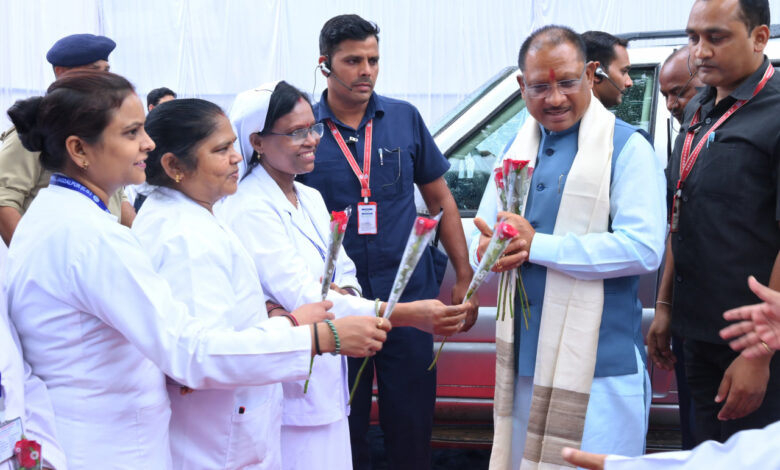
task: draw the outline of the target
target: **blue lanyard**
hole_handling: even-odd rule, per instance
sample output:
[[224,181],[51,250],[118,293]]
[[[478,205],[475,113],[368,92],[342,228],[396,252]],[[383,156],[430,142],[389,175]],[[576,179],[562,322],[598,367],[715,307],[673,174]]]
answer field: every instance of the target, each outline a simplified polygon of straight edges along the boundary
[[85,186],[77,181],[71,178],[61,174],[53,174],[50,179],[50,185],[54,185],[76,191],[87,197],[100,207],[101,209],[110,214],[110,212],[104,202],[89,189]]

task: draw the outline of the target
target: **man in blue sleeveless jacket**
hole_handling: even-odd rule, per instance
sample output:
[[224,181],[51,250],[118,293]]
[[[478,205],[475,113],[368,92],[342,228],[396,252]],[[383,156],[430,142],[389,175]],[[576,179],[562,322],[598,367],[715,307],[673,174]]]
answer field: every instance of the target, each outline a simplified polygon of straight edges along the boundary
[[[639,274],[656,271],[663,256],[665,229],[664,178],[662,166],[649,143],[636,129],[611,115],[591,94],[596,64],[585,61],[585,47],[580,36],[566,27],[546,26],[533,33],[520,49],[518,80],[532,120],[524,125],[505,154],[532,160],[535,166],[523,215],[498,213],[494,186],[488,187],[475,221],[482,234],[471,241],[472,264],[483,254],[497,218],[505,219],[520,231],[495,270],[501,272],[520,271],[530,309],[527,325],[520,317],[522,296],[516,293],[514,333],[504,345],[499,321],[497,340],[498,357],[495,413],[496,431],[490,468],[517,468],[521,459],[563,464],[548,443],[567,443],[600,452],[636,455],[643,453],[650,397],[641,330],[642,307],[637,297]],[[570,307],[583,300],[575,287],[572,294],[561,292],[566,284],[587,284],[583,292],[604,299],[589,308],[594,318],[583,333],[569,322],[579,315]],[[593,176],[583,176],[583,161],[603,162],[595,180],[604,182],[599,192],[590,193],[572,189],[593,181]],[[593,230],[594,215],[579,210],[593,198],[601,199],[601,229]],[[513,383],[500,383],[503,366],[513,363],[502,358],[503,351],[514,351]],[[556,307],[548,299],[566,297],[560,324],[547,323]],[[582,376],[585,390],[560,384],[571,375],[571,370]],[[561,396],[572,397],[575,411],[567,414],[557,407]],[[522,141],[535,134],[538,144]],[[584,219],[585,230],[576,230],[581,223],[573,219]],[[542,385],[546,377],[555,377],[547,386]],[[592,356],[580,366],[580,356]],[[500,390],[514,390],[507,398]],[[601,134],[603,141],[591,139]]]

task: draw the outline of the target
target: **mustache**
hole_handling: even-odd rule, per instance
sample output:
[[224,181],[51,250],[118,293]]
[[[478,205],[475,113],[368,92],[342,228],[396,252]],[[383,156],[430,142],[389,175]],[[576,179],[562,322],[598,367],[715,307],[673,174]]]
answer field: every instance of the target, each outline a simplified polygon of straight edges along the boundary
[[351,84],[352,86],[365,85],[373,86],[374,85],[372,81],[369,79],[360,79],[355,81]]
[[568,106],[561,106],[557,107],[547,107],[543,108],[543,112],[548,113],[556,113],[568,111],[570,109],[572,109]]

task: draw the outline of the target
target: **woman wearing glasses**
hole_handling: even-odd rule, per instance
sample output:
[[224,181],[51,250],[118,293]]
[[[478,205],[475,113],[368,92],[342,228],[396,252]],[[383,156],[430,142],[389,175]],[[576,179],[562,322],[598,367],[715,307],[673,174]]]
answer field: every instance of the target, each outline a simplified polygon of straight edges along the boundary
[[[305,94],[282,80],[239,94],[230,113],[247,168],[236,195],[227,198],[218,211],[241,240],[254,260],[264,291],[283,308],[274,311],[291,310],[302,304],[321,300],[321,279],[329,242],[330,216],[318,191],[296,182],[294,176],[312,171],[314,167],[314,153],[324,130],[322,123],[316,123],[311,106]],[[346,360],[325,354],[315,358],[310,381],[304,394],[304,381],[283,384],[285,397],[282,432],[282,463],[284,469],[352,468],[348,422],[348,397]],[[435,299],[396,305],[392,316],[393,326],[415,326],[426,331],[449,335],[457,331],[465,317],[465,306],[448,307]],[[339,318],[351,315],[375,316],[375,309],[384,312],[384,304],[361,298],[354,265],[341,249],[328,298],[334,305],[331,311]]]
[[267,353],[257,359],[254,368],[265,373],[264,383],[236,383],[237,387],[214,386],[207,382],[197,390],[188,389],[169,379],[167,386],[172,411],[170,428],[171,450],[175,469],[278,469],[280,465],[280,426],[282,406],[282,390],[278,382],[302,378],[285,353],[290,347],[286,337],[299,325],[313,325],[314,352],[320,352],[326,341],[340,339],[341,353],[365,355],[381,346],[372,336],[384,337],[373,318],[353,318],[333,321],[333,330],[322,320],[334,318],[326,310],[331,302],[321,302],[301,306],[292,313],[299,320],[292,325],[286,318],[268,319],[265,296],[255,273],[254,263],[234,234],[217,220],[212,211],[214,203],[237,190],[239,154],[234,150],[235,135],[225,114],[214,104],[200,99],[179,99],[158,106],[149,115],[144,127],[157,146],[148,155],[146,170],[148,182],[157,187],[148,196],[132,229],[152,260],[154,267],[170,284],[174,296],[188,305],[191,314],[213,328],[226,328],[241,331],[255,324],[264,325],[270,336],[260,345]]

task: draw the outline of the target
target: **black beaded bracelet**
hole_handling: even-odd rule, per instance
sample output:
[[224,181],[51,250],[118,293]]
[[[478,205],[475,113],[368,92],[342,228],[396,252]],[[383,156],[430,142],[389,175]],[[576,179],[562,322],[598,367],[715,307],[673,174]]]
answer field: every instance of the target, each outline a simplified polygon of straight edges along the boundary
[[330,354],[335,356],[340,354],[341,350],[341,346],[340,339],[335,326],[331,320],[325,318],[324,322],[328,325],[334,336],[335,347],[335,351]]
[[314,330],[315,350],[316,355],[322,355],[321,348],[320,350],[320,345],[318,336],[318,332],[317,323],[314,323],[313,326]]

